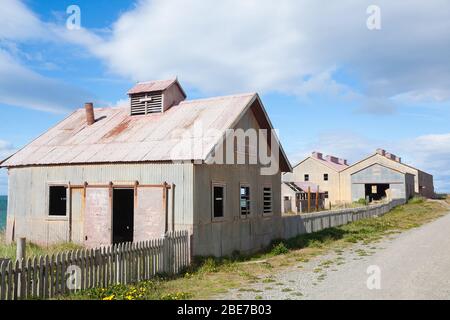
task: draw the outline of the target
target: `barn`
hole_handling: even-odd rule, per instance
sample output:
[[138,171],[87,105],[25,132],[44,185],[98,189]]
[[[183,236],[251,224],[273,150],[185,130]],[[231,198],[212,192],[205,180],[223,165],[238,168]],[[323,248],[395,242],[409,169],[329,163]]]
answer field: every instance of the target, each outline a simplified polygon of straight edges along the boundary
[[[6,235],[9,242],[22,235],[33,242],[43,245],[69,241],[92,247],[124,242],[148,240],[173,230],[190,230],[192,254],[223,256],[236,251],[247,252],[257,250],[269,244],[272,239],[280,237],[281,227],[281,172],[290,172],[292,168],[280,144],[260,98],[256,93],[193,100],[189,100],[177,79],[140,82],[128,92],[129,104],[120,107],[94,108],[91,102],[76,111],[0,164],[8,169],[9,183],[7,226]],[[256,142],[243,138],[243,145],[233,144],[238,138],[233,135],[237,130],[249,138],[252,132],[267,132],[257,136]],[[268,151],[274,161],[261,163],[258,159],[261,149]],[[231,140],[232,148],[225,151],[225,143]],[[271,166],[276,168],[269,174],[263,170]],[[247,160],[239,163],[238,158]]]
[[368,199],[371,201],[381,200],[385,198],[392,199],[408,199],[415,195],[418,195],[430,198],[434,197],[434,193],[433,176],[402,162],[401,158],[383,149],[377,149],[375,153],[364,159],[341,171],[341,175],[340,179],[342,196],[344,201],[356,201],[360,199]]

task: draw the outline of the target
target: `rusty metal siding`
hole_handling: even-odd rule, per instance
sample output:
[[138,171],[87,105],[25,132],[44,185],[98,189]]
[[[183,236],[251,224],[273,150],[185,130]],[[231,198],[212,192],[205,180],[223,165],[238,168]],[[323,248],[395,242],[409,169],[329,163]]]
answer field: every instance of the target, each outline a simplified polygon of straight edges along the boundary
[[[15,236],[25,236],[34,242],[45,244],[60,241],[69,241],[68,226],[68,218],[48,219],[48,184],[63,184],[82,185],[85,181],[91,184],[106,184],[112,181],[113,183],[132,184],[137,180],[141,184],[160,184],[164,182],[176,184],[174,209],[175,225],[177,229],[187,228],[192,230],[193,214],[193,167],[192,163],[176,164],[149,164],[123,164],[37,167],[15,168],[9,169],[9,197],[8,220],[11,221],[15,220]],[[84,221],[82,209],[82,201],[72,194],[72,207],[73,215],[72,236],[74,242],[82,243],[83,229],[82,225]]]
[[[281,234],[281,173],[270,175],[261,175],[261,166],[256,164],[228,165],[194,165],[194,220],[193,247],[194,255],[212,255],[217,256],[230,255],[233,251],[250,252],[261,249],[270,244],[271,240],[278,238]],[[212,214],[212,183],[219,183],[225,186],[225,204],[224,217],[220,219],[213,219]],[[241,217],[240,210],[240,184],[250,185],[250,206],[251,212],[249,216],[245,218]],[[260,128],[253,114],[250,109],[235,126],[244,130],[252,128]],[[264,215],[263,209],[263,186],[272,186],[272,203],[273,213]]]

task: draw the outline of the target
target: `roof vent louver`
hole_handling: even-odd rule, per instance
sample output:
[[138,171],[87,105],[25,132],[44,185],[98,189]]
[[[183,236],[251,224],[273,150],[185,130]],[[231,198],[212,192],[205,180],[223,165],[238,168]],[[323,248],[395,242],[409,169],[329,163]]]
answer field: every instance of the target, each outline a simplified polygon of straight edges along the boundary
[[159,113],[163,112],[162,96],[162,92],[153,92],[149,93],[130,94],[131,106],[131,115],[145,115],[155,113]]
[[138,83],[131,89],[127,92],[130,98],[130,115],[143,115],[163,113],[173,106],[178,104],[186,98],[186,96],[177,79],[171,79],[169,80],[160,80]]

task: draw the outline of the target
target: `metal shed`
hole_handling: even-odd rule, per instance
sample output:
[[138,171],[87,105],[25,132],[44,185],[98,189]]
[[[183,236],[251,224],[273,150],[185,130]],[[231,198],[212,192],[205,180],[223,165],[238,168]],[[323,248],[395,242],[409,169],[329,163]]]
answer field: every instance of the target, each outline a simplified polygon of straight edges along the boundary
[[[257,250],[279,236],[280,200],[280,171],[291,171],[291,166],[276,136],[269,135],[265,141],[269,146],[277,145],[270,151],[278,154],[277,173],[270,175],[261,175],[260,170],[264,165],[259,163],[231,164],[210,164],[216,148],[225,140],[229,129],[273,129],[272,125],[258,95],[254,93],[195,100],[188,100],[177,80],[140,83],[129,91],[130,104],[116,108],[93,108],[92,103],[75,112],[0,164],[9,170],[9,197],[7,223],[7,239],[11,241],[18,236],[25,236],[33,242],[46,245],[57,242],[71,241],[91,247],[125,241],[140,241],[159,236],[167,231],[186,229],[192,234],[192,254],[222,256],[233,252]],[[215,189],[217,185],[223,186],[223,217],[215,218],[212,211]],[[242,215],[240,211],[241,191],[243,186],[249,190],[248,214]],[[203,130],[197,135],[199,125]]]

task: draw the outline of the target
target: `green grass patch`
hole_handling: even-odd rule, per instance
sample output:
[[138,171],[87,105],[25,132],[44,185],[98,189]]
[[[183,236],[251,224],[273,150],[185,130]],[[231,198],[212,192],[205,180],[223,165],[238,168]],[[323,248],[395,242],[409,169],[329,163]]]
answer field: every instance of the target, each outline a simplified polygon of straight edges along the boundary
[[[79,245],[72,243],[65,243],[57,244],[45,247],[43,246],[39,246],[33,243],[27,242],[26,247],[26,257],[36,257],[55,254],[59,253],[73,250],[82,249],[83,247]],[[16,243],[6,244],[4,234],[0,234],[0,258],[9,258],[15,261],[16,257]]]
[[[229,257],[219,258],[208,257],[195,258],[191,266],[180,276],[172,278],[166,278],[151,282],[147,285],[152,288],[153,293],[144,296],[149,299],[176,298],[180,296],[184,296],[190,299],[207,299],[223,293],[230,289],[241,287],[247,281],[258,280],[263,283],[271,283],[271,286],[284,286],[284,284],[274,281],[272,277],[289,265],[295,266],[299,262],[306,262],[313,257],[328,252],[332,250],[339,254],[342,249],[355,242],[368,243],[375,242],[388,235],[419,226],[440,217],[448,210],[441,203],[428,201],[418,203],[414,202],[398,207],[381,217],[361,220],[343,226],[327,229],[309,234],[303,234],[289,240],[275,241],[266,249],[256,254],[244,255],[236,252]],[[104,298],[106,294],[88,294],[81,297],[96,299]],[[314,269],[322,279],[323,272],[321,267]],[[114,296],[122,299],[124,294]],[[344,262],[340,260],[335,263],[339,265]],[[105,290],[112,295],[116,292]],[[312,284],[317,285],[317,281]]]

